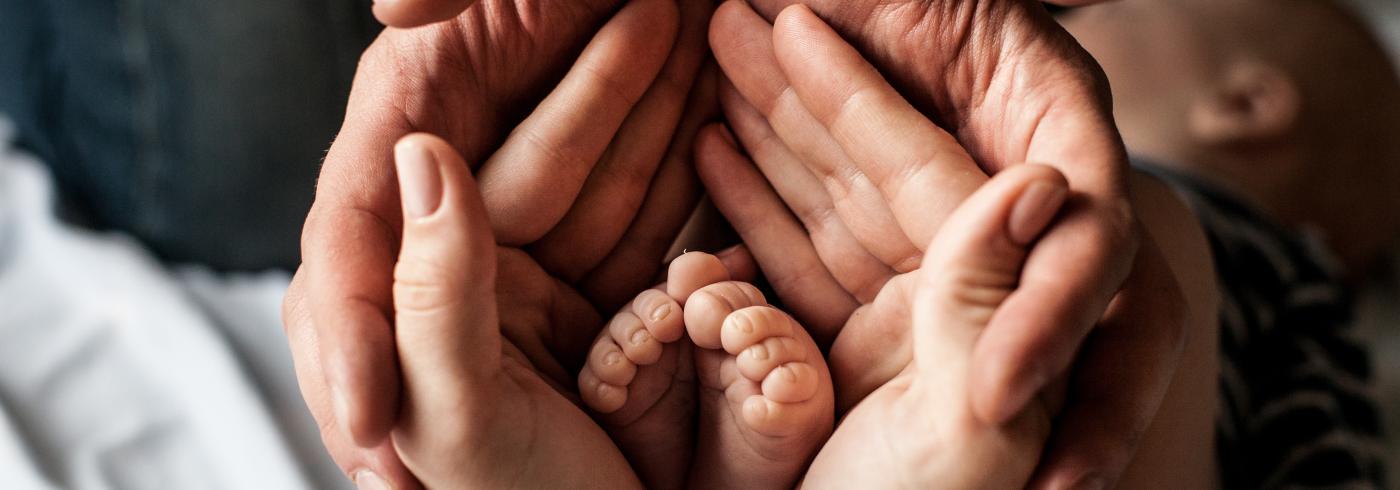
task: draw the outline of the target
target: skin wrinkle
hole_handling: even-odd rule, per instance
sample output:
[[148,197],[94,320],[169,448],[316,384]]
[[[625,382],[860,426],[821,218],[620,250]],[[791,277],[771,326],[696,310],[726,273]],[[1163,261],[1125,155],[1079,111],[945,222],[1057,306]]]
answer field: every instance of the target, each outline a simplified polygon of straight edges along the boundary
[[[473,149],[468,146],[472,133],[461,119],[443,117],[440,113],[422,109],[426,107],[452,107],[452,101],[461,100],[472,93],[465,86],[482,85],[476,75],[483,72],[459,60],[469,56],[446,51],[464,49],[465,41],[461,31],[449,25],[427,27],[439,35],[449,38],[451,42],[431,43],[423,36],[389,38],[395,45],[394,53],[415,53],[413,60],[399,54],[392,57],[396,65],[396,76],[391,83],[398,85],[400,90],[390,91],[398,94],[393,106],[408,123],[405,133],[424,128],[451,128],[443,134],[457,151]],[[487,108],[489,104],[472,104],[478,116],[490,120],[500,120],[500,114],[492,112],[481,113],[482,108]],[[469,163],[485,161],[474,151],[462,152]],[[432,121],[416,120],[410,114],[437,114]],[[444,79],[452,79],[457,76],[465,77],[466,83],[443,83]],[[491,135],[492,139],[504,137],[501,135]],[[464,111],[449,111],[458,114]]]

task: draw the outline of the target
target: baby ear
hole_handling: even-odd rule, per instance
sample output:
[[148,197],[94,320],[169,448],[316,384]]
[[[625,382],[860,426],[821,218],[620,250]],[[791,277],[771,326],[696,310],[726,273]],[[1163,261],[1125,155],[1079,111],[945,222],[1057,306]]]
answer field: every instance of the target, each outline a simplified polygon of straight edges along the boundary
[[1189,129],[1193,137],[1204,144],[1215,146],[1227,146],[1260,142],[1288,136],[1296,127],[1302,110],[1302,94],[1297,80],[1282,68],[1257,60],[1243,60],[1228,64],[1215,84],[1193,102],[1190,111]]

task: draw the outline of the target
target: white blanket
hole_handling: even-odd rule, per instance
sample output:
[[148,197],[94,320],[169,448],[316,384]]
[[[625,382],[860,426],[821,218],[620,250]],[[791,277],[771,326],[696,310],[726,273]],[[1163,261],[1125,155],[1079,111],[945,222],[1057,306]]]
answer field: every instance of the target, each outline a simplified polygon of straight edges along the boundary
[[288,489],[348,487],[319,445],[314,424],[300,401],[280,325],[278,304],[288,278],[283,274],[228,279],[193,269],[172,273],[135,242],[120,235],[91,233],[64,225],[54,218],[52,182],[39,162],[11,148],[9,126],[0,119],[0,489]]

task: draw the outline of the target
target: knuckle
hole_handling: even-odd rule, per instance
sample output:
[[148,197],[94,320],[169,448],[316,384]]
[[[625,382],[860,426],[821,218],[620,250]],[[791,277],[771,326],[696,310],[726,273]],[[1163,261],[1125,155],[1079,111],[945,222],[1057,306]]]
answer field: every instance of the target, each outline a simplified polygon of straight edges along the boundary
[[463,286],[455,282],[455,277],[450,271],[434,261],[419,258],[401,260],[396,267],[393,292],[396,309],[403,312],[429,313],[458,304],[464,299]]
[[973,268],[961,268],[956,267],[947,269],[944,273],[933,275],[933,283],[931,289],[935,295],[934,300],[946,307],[945,311],[954,314],[973,324],[984,325],[990,321],[995,312],[1014,290],[1016,283],[1016,277],[997,272]]

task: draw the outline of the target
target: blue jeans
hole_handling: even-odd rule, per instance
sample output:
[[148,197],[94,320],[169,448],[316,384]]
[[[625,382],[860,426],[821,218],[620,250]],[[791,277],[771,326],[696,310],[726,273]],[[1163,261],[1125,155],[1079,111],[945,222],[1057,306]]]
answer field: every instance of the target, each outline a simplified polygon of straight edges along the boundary
[[82,219],[96,228],[120,230],[140,239],[166,260],[200,263],[225,270],[296,266],[300,228],[311,202],[320,161],[340,125],[358,56],[380,30],[370,14],[369,0],[0,0],[0,111],[16,121],[23,144],[50,164],[66,199]]

